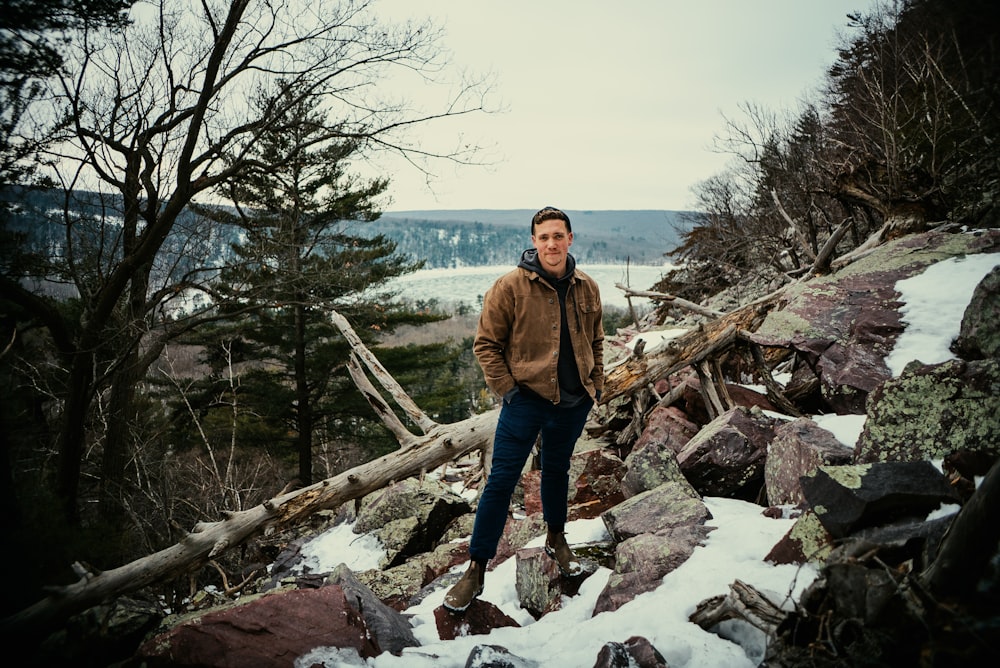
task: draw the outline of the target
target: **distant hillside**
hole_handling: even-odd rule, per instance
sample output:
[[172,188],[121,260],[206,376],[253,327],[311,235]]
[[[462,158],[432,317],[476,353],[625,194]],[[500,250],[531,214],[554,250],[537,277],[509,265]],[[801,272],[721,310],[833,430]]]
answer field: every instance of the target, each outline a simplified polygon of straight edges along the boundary
[[[371,232],[383,234],[397,242],[399,252],[427,261],[427,266],[437,268],[510,263],[524,249],[530,247],[530,220],[535,211],[526,209],[498,210],[471,209],[467,210],[425,210],[385,212]],[[665,210],[625,210],[581,211],[567,210],[574,232],[573,254],[580,260],[589,263],[620,263],[627,260],[636,264],[661,264],[664,260],[664,254],[679,245],[679,231],[685,229],[684,212]]]
[[[373,224],[350,224],[351,234],[370,235],[382,234],[395,242],[399,253],[424,262],[427,268],[441,268],[512,264],[530,244],[530,220],[535,211],[526,209],[499,210],[471,209],[464,210],[393,211],[386,213]],[[638,210],[578,211],[568,210],[574,233],[573,255],[585,264],[616,264],[661,265],[666,259],[663,255],[679,245],[679,230],[685,229],[684,212],[665,210]],[[0,189],[0,202],[5,200],[15,206],[8,212],[10,229],[24,234],[28,246],[56,251],[65,241],[65,231],[55,213],[62,207],[61,191]],[[223,264],[230,252],[230,244],[239,241],[240,229],[209,225],[210,233],[201,246],[198,258],[185,257],[185,240],[171,235],[164,248],[164,253],[176,253],[178,268],[188,269],[191,262],[205,267]],[[85,233],[88,228],[97,240],[102,224],[120,225],[120,198],[79,191],[76,195],[77,210],[84,218],[77,223],[76,231]],[[179,229],[189,229],[194,226],[194,212],[184,211]]]

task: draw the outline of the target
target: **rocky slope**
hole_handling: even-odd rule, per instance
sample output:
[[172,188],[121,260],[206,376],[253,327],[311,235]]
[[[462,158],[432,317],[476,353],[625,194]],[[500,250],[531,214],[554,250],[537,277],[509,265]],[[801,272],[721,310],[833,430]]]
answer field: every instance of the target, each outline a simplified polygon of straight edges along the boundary
[[[743,619],[771,636],[766,666],[861,665],[949,665],[958,660],[976,665],[997,656],[1000,621],[996,551],[1000,535],[1000,423],[999,266],[982,282],[966,311],[954,360],[929,366],[916,361],[894,378],[885,359],[903,328],[895,284],[944,259],[975,253],[1000,253],[1000,230],[972,233],[929,232],[888,243],[835,274],[788,287],[745,343],[760,346],[769,367],[787,372],[781,398],[795,405],[799,416],[779,415],[772,398],[741,385],[754,372],[746,349],[735,345],[716,361],[725,378],[723,411],[712,410],[698,374],[689,368],[658,379],[641,412],[634,397],[624,397],[596,412],[571,469],[570,519],[601,517],[612,539],[584,554],[585,573],[578,578],[561,578],[552,561],[526,543],[544,532],[538,496],[538,470],[526,470],[517,500],[523,514],[509,520],[495,564],[516,558],[521,606],[537,618],[554,611],[600,565],[613,570],[593,612],[613,611],[650,589],[689,557],[707,534],[705,496],[733,497],[759,504],[762,513],[793,513],[799,520],[766,558],[775,563],[814,563],[822,574],[790,612],[760,593],[739,588],[700,607],[691,619],[709,629],[726,619]],[[335,513],[320,513],[303,532],[271,540],[282,550],[268,573],[234,603],[211,600],[183,615],[162,619],[149,609],[133,610],[111,634],[130,655],[121,665],[170,666],[287,665],[319,644],[355,649],[363,658],[416,646],[404,613],[430,589],[446,587],[456,576],[448,570],[465,561],[474,505],[450,490],[451,476],[479,474],[474,458],[441,475],[401,481]],[[357,532],[376,535],[388,551],[381,568],[355,573],[348,570],[292,575],[303,544],[328,527],[348,520]],[[436,614],[440,638],[481,633],[515,622],[487,601],[477,600],[463,616]],[[659,651],[643,638],[622,638],[594,657],[594,666],[665,666]],[[864,431],[852,453],[839,445],[809,416],[828,412],[867,415]],[[467,666],[532,665],[542,657],[498,657],[484,647],[471,653]],[[958,515],[927,523],[927,512],[945,502],[963,505]],[[638,435],[622,443],[623,422]],[[629,355],[625,346],[611,346],[612,355]],[[115,610],[129,610],[130,601],[117,601]]]

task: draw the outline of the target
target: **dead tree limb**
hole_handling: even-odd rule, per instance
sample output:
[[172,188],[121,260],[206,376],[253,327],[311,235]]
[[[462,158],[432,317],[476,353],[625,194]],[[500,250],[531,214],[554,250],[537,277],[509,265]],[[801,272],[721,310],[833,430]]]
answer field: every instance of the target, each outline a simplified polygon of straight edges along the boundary
[[728,408],[723,402],[716,386],[716,381],[713,373],[707,360],[701,360],[693,365],[698,376],[699,380],[699,389],[709,417],[713,419],[724,413]]
[[775,189],[771,189],[772,198],[780,214],[788,224],[791,232],[798,242],[801,248],[811,260],[815,261],[816,255],[805,236],[802,232],[797,222],[787,213],[782,204]]
[[642,290],[635,290],[616,282],[615,286],[624,291],[626,298],[634,296],[647,298],[659,301],[669,301],[672,305],[712,318],[717,318],[725,314],[697,304],[671,294]]
[[766,596],[750,585],[737,579],[730,586],[729,594],[712,597],[701,602],[690,616],[688,620],[704,629],[709,630],[723,621],[740,619],[759,629],[769,636],[773,635],[777,627],[788,614]]
[[812,267],[808,273],[809,276],[814,276],[826,273],[830,268],[831,259],[836,247],[853,223],[852,219],[848,218],[839,225],[823,245],[816,257]]
[[767,364],[762,350],[759,345],[752,341],[750,332],[742,331],[737,334],[747,344],[759,376],[765,386],[768,398],[773,404],[793,417],[802,417],[802,413],[797,408],[785,395],[779,384],[775,381]]
[[674,339],[650,351],[640,358],[630,357],[615,365],[606,369],[602,403],[607,403],[616,398],[664,378],[684,368],[710,358],[731,346],[736,339],[738,330],[755,332],[769,312],[780,306],[784,287],[746,305],[706,322]]
[[350,344],[355,355],[359,357],[384,388],[389,392],[393,399],[414,423],[426,434],[436,426],[435,422],[407,395],[405,391],[362,342],[348,322],[342,315],[335,311],[330,311],[330,318]]
[[[457,423],[440,425],[428,419],[411,400],[408,413],[427,429],[423,437],[397,431],[402,426],[387,405],[378,411],[385,423],[390,414],[396,422],[393,432],[404,441],[401,449],[304,488],[282,494],[244,511],[228,512],[222,521],[199,523],[175,545],[117,568],[99,572],[80,564],[73,565],[80,579],[73,584],[48,588],[48,596],[29,607],[0,621],[0,632],[12,635],[33,635],[63,621],[72,615],[100,603],[164,580],[192,572],[229,549],[239,545],[256,535],[299,524],[318,511],[337,508],[345,502],[362,497],[395,482],[421,474],[478,449],[486,448],[491,442],[499,410],[486,412]],[[374,361],[368,365],[382,368],[359,339],[351,336],[342,328],[357,358]],[[393,397],[401,402],[409,399],[384,369],[376,375]],[[362,383],[370,402],[378,393],[370,383]],[[364,377],[355,358],[352,378]],[[337,317],[335,321],[353,333],[345,319]]]

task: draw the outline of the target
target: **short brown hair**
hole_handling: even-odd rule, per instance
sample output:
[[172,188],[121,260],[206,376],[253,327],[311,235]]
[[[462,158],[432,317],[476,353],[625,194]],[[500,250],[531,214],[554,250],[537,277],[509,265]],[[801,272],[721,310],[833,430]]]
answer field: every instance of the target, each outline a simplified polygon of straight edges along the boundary
[[545,221],[554,219],[565,221],[567,232],[572,232],[571,224],[568,215],[561,210],[551,206],[547,206],[540,210],[532,217],[531,226],[531,230],[533,235],[535,226]]

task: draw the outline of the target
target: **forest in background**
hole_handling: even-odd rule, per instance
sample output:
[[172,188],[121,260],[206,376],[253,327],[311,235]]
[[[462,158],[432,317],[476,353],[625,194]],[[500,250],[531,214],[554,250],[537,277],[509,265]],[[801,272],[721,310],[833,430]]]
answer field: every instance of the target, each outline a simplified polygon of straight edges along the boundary
[[[363,2],[328,3],[320,17],[289,15],[283,5],[241,0],[219,9],[192,2],[190,12],[126,22],[127,1],[34,0],[8,12],[0,49],[6,55],[1,78],[0,173],[4,187],[45,188],[60,193],[60,205],[48,212],[60,231],[58,247],[33,245],[10,222],[20,202],[10,201],[0,231],[0,300],[3,456],[0,489],[7,508],[5,532],[21,554],[34,554],[4,604],[18,609],[45,583],[69,579],[68,564],[83,559],[102,569],[173,543],[179,528],[259,503],[285,486],[340,470],[394,446],[347,375],[349,348],[323,315],[334,309],[348,318],[411,396],[439,421],[490,405],[465,341],[398,349],[378,345],[398,327],[439,320],[447,314],[420,312],[390,298],[361,299],[391,277],[415,270],[424,258],[403,256],[389,235],[371,234],[388,180],[363,181],[351,175],[350,162],[381,146],[403,146],[395,132],[421,121],[393,108],[371,110],[365,95],[384,73],[375,66],[434,67],[435,31],[383,32],[371,21],[369,41],[338,33],[346,15],[362,19]],[[668,259],[682,265],[656,288],[696,302],[748,279],[776,283],[830,270],[836,261],[890,238],[947,222],[969,228],[996,226],[1000,68],[995,11],[987,0],[913,0],[879,5],[871,14],[851,16],[833,68],[821,75],[825,92],[796,110],[767,110],[750,104],[716,136],[718,147],[733,156],[732,168],[697,186],[698,209],[683,216],[684,228]],[[240,228],[241,240],[221,262],[209,252],[220,225]],[[480,109],[482,87],[461,88],[453,113]],[[177,318],[171,306],[194,292],[198,308]],[[238,118],[223,110],[232,99],[252,101]],[[225,211],[197,206],[201,196],[227,202]],[[84,214],[78,202],[84,192],[101,195]],[[164,596],[183,596],[189,584],[183,577]],[[257,77],[280,63],[283,77]],[[259,33],[260,24],[292,30]],[[148,75],[133,77],[126,61]],[[195,579],[217,578],[208,567]]]

